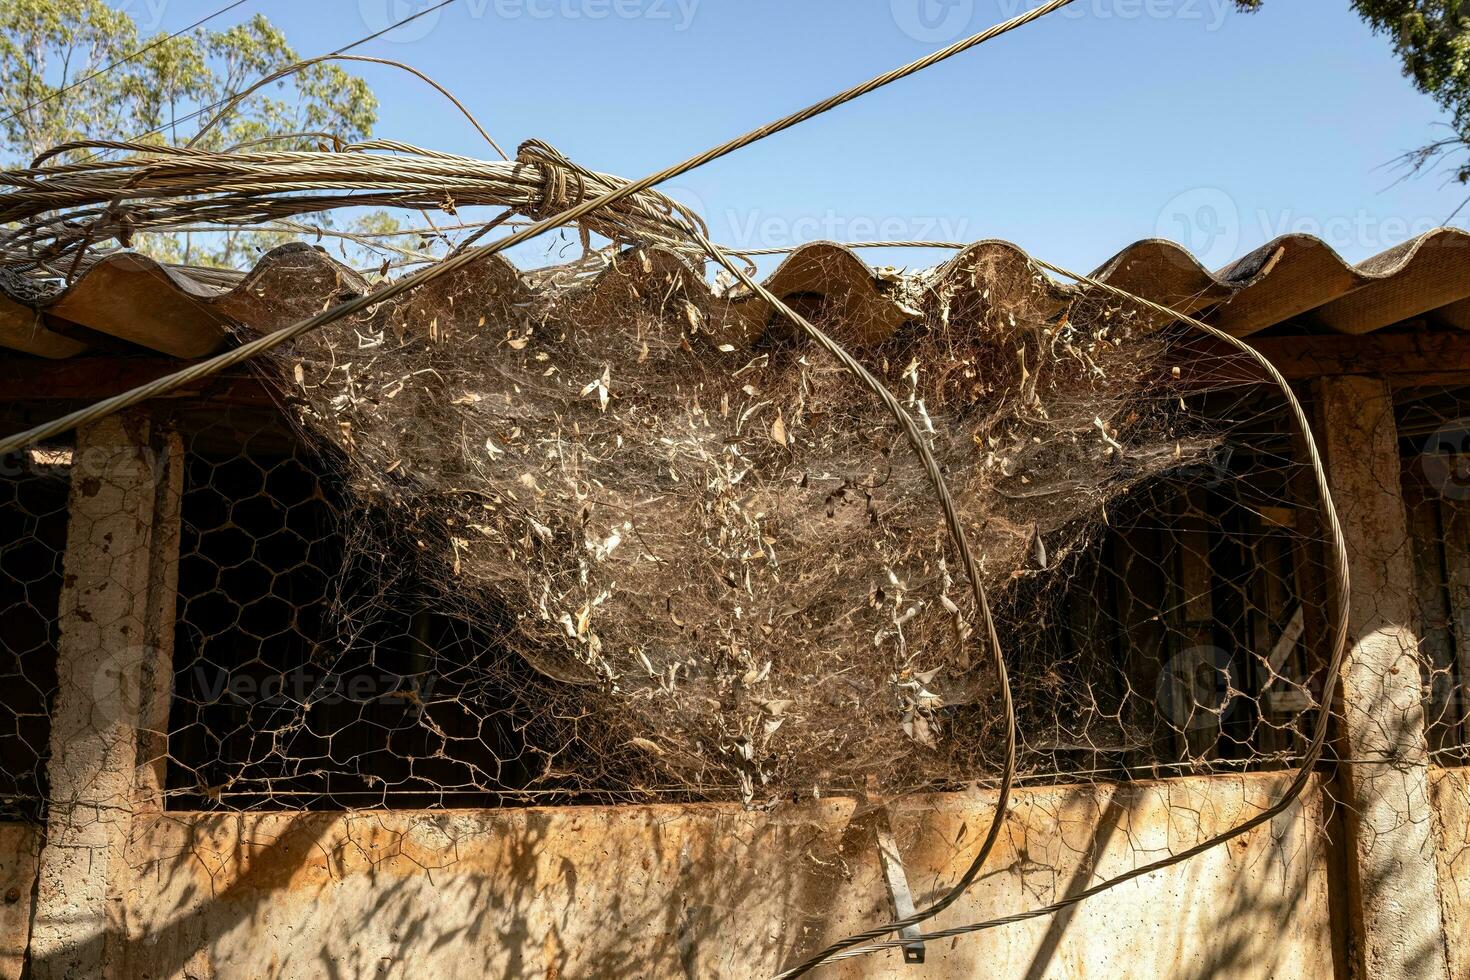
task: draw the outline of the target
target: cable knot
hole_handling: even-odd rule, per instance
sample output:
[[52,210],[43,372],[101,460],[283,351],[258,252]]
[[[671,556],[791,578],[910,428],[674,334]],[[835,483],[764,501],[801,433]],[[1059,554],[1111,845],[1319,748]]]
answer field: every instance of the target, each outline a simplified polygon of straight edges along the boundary
[[538,198],[526,210],[531,217],[540,218],[556,214],[582,203],[586,195],[586,186],[581,170],[558,150],[541,140],[531,139],[522,143],[517,150],[517,162],[538,168],[542,177]]

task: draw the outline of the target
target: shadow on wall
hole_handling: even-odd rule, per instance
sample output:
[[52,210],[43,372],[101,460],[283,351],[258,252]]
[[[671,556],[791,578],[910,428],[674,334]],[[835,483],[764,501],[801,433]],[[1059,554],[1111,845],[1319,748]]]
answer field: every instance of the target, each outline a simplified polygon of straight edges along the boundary
[[1470,766],[1431,771],[1431,798],[1441,831],[1439,846],[1439,870],[1451,976],[1470,975]]
[[[811,873],[836,878],[818,865],[788,860],[803,847],[819,846],[827,831],[809,822],[751,821],[742,813],[714,806],[471,812],[228,816],[171,814],[151,818],[130,855],[138,879],[128,898],[139,933],[125,943],[128,976],[414,976],[476,972],[510,977],[589,975],[612,977],[742,975],[751,963],[774,962],[779,923],[804,916],[782,899],[803,891],[798,879]],[[804,917],[816,920],[823,910],[811,908]]]
[[[766,976],[841,935],[892,915],[873,845],[878,810],[856,811],[851,801],[828,800],[761,815],[718,805],[483,811],[213,815],[171,813],[138,818],[128,856],[134,877],[125,897],[129,935],[112,939],[108,954],[130,977],[411,977],[443,975],[650,977]],[[895,953],[846,962],[827,971],[828,976],[973,976],[978,969],[998,977],[1331,977],[1333,960],[1320,814],[1310,802],[1265,829],[1167,872],[1133,883],[1062,914],[930,946],[927,968],[904,967]],[[1255,813],[1284,786],[1282,776],[1268,775],[1022,790],[989,872],[938,926],[1029,908],[1190,843]],[[955,794],[899,800],[888,809],[919,902],[936,895],[960,874],[989,819],[985,796]]]
[[[1050,978],[1155,976],[1176,978],[1333,977],[1335,959],[1327,875],[1330,844],[1323,830],[1321,794],[1311,789],[1307,799],[1269,825],[1175,867],[1147,876],[1052,915],[1001,927],[930,947],[936,975],[968,976],[967,969],[981,969],[997,977]],[[1025,790],[1020,794],[993,865],[960,906],[964,912],[941,915],[940,927],[1032,909],[1080,892],[1103,879],[1177,852],[1251,817],[1279,797],[1289,778],[1278,773]],[[931,810],[921,822],[906,814],[911,830],[903,848],[928,870],[948,865],[957,875],[969,836],[985,828],[974,816],[965,821]],[[954,879],[949,872],[933,875],[923,899],[937,898]]]

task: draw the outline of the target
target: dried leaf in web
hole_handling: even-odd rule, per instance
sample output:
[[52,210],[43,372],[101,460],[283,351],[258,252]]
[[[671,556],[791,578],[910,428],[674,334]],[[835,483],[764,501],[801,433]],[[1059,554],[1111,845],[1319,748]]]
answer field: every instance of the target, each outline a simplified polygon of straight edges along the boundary
[[[993,768],[994,680],[971,650],[975,612],[951,573],[947,539],[925,481],[881,408],[847,375],[776,326],[753,338],[745,310],[713,299],[695,270],[638,251],[592,286],[505,297],[490,280],[459,279],[448,296],[382,304],[365,323],[308,336],[291,356],[324,380],[301,401],[300,421],[315,439],[331,444],[380,549],[399,554],[411,539],[415,563],[449,609],[496,625],[498,639],[562,689],[569,721],[586,743],[642,750],[628,764],[656,781],[767,797],[876,778],[892,788],[964,781]],[[954,269],[902,282],[915,318],[862,352],[922,420],[981,554],[988,589],[1014,596],[1096,539],[1103,506],[1167,471],[1210,454],[1214,441],[1178,415],[1162,337],[1118,312],[1077,302],[1025,265],[990,269],[989,300],[953,287]],[[389,331],[401,341],[364,348],[354,338]]]

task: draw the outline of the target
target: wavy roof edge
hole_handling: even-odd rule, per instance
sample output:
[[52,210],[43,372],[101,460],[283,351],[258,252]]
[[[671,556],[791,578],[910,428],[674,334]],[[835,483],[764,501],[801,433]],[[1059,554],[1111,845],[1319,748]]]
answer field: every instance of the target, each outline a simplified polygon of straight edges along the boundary
[[[1354,265],[1321,240],[1304,234],[1279,237],[1213,273],[1180,245],[1160,239],[1142,240],[1124,248],[1091,274],[1096,279],[1200,317],[1239,338],[1288,322],[1303,332],[1368,333],[1421,317],[1440,327],[1470,330],[1470,233],[1440,227]],[[0,274],[0,347],[48,358],[143,349],[185,359],[214,353],[240,332],[266,331],[318,310],[335,298],[370,290],[365,280],[312,245],[295,243],[273,249],[243,275],[165,266],[136,252],[117,252],[98,261],[66,289],[44,299],[28,295],[16,279]],[[849,339],[871,343],[919,314],[915,299],[893,276],[871,267],[839,242],[813,242],[792,252],[764,281],[778,297],[815,299],[837,314]],[[991,289],[1016,282],[1018,273],[1043,285],[1026,300],[1053,304],[1057,311],[1085,291],[1040,274],[1020,247],[998,239],[974,242],[931,272],[925,286],[929,294],[995,302]],[[672,253],[661,253],[655,263],[617,262],[588,285],[589,295],[603,293],[658,268],[687,267]],[[493,255],[476,272],[497,290],[531,294],[534,289],[511,262]],[[764,328],[771,312],[760,299],[735,295],[731,305],[755,332]],[[706,291],[705,301],[722,302],[699,275],[684,275],[683,288]]]

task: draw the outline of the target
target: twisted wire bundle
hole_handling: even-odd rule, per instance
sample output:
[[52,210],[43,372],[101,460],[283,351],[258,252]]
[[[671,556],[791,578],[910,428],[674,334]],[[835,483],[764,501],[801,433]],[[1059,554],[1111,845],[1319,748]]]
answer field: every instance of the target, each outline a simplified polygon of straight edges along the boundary
[[[224,230],[342,209],[366,207],[453,211],[462,206],[492,206],[506,211],[493,225],[516,213],[537,220],[625,186],[623,179],[581,168],[539,140],[523,144],[515,161],[489,161],[429,150],[392,140],[375,139],[327,151],[216,151],[124,141],[90,140],[59,145],[28,169],[0,172],[0,222],[13,227],[0,231],[0,267],[34,277],[70,276],[118,245],[129,246],[138,231],[161,232],[205,225]],[[700,251],[688,231],[703,226],[698,214],[651,188],[591,211],[579,225],[585,246],[591,233],[616,242],[641,242],[691,254]],[[126,157],[57,163],[63,154],[86,150],[121,150]]]

